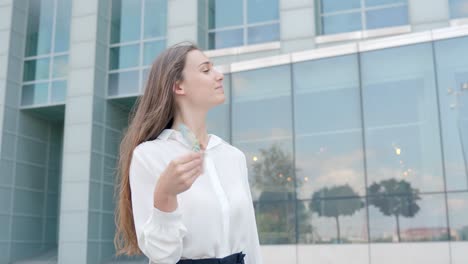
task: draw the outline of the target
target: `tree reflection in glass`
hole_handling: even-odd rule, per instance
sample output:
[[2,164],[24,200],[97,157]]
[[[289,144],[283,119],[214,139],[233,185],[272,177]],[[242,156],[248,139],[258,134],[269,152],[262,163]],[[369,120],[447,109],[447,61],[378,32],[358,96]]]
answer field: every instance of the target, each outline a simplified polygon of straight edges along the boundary
[[388,179],[390,180],[384,180],[377,183],[373,183],[368,189],[368,200],[369,204],[374,206],[380,210],[380,212],[387,216],[394,216],[396,221],[398,242],[401,242],[400,225],[400,216],[407,217],[414,217],[419,212],[420,208],[416,201],[421,199],[419,196],[419,190],[412,188],[411,184],[404,180]]
[[[327,187],[321,189],[313,193],[311,201],[309,207],[320,216],[329,217],[335,218],[336,226],[337,236],[336,243],[343,243],[340,233],[340,228],[339,217],[342,216],[352,215],[364,207],[364,202],[359,198],[355,198],[359,195],[350,186],[346,184],[346,185]],[[346,199],[338,199],[335,197],[346,197]]]
[[296,222],[296,218],[299,217],[303,220],[297,228],[299,232],[310,233],[312,229],[310,222],[310,213],[302,203],[295,203],[295,183],[294,174],[295,176],[295,169],[292,160],[292,155],[283,150],[279,144],[274,144],[267,148],[259,150],[261,158],[253,164],[253,178],[252,187],[259,191],[260,195],[256,206],[257,220],[260,238],[262,244],[283,244],[296,243],[297,239]]

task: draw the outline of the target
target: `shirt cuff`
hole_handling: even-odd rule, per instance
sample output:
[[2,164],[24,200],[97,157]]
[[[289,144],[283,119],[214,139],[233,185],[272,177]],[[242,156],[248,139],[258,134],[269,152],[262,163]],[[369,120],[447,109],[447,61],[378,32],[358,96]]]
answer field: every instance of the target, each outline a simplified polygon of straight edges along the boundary
[[182,214],[179,209],[179,207],[177,207],[175,211],[169,212],[164,212],[156,208],[153,208],[152,218],[152,222],[158,225],[164,225],[162,226],[173,225],[178,225],[181,223],[182,219]]

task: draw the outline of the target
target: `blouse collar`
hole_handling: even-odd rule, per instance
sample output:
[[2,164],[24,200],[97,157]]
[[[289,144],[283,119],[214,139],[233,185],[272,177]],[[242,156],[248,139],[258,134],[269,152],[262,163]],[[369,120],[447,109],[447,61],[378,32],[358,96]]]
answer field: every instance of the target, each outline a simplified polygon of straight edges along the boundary
[[[181,132],[177,130],[171,129],[165,129],[159,134],[158,139],[167,141],[168,139],[172,139],[177,141],[181,143],[190,148],[191,148],[188,143],[183,137]],[[222,143],[222,139],[213,134],[207,134],[209,135],[208,144],[206,148],[206,150],[208,150]]]

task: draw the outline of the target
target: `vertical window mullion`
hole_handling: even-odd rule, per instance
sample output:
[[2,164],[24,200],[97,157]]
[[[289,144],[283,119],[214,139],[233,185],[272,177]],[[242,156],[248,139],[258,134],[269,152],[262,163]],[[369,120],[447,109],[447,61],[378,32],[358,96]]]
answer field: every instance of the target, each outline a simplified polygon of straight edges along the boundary
[[51,51],[49,55],[50,60],[49,61],[49,72],[48,93],[48,103],[52,103],[52,94],[51,96],[52,90],[52,83],[51,79],[53,79],[53,67],[55,58],[54,57],[55,44],[56,26],[57,10],[58,0],[54,0],[52,28],[51,41]]
[[315,14],[318,14],[318,19],[316,19],[316,24],[317,22],[316,30],[320,33],[318,34],[323,35],[324,33],[322,22],[322,18],[323,16],[321,8],[322,2],[322,0],[318,0],[320,1],[316,1],[316,5],[315,6],[316,10]]
[[365,0],[361,0],[361,16],[362,30],[367,30],[367,29],[366,22],[367,24],[366,17],[366,9]]

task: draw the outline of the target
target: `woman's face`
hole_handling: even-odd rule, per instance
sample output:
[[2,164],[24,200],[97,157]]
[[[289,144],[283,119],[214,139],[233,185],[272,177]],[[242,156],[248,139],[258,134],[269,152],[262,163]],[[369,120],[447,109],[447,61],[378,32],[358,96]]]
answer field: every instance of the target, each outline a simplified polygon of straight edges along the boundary
[[183,96],[181,99],[188,103],[189,105],[203,110],[207,110],[215,106],[223,103],[225,99],[223,84],[224,75],[216,70],[214,68],[209,59],[199,50],[192,50],[187,55],[184,69],[183,70],[183,81],[179,83],[175,90],[176,95]]

